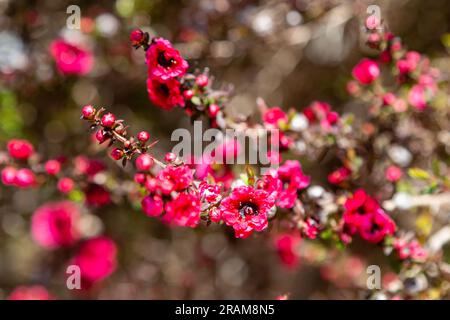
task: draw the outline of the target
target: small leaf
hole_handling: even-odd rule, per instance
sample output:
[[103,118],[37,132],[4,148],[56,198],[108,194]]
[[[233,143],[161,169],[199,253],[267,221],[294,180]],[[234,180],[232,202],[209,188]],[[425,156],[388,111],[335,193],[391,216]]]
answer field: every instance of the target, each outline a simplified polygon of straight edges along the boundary
[[419,168],[410,168],[408,171],[408,175],[413,178],[424,180],[429,179],[430,177],[430,175],[426,171]]
[[193,104],[199,106],[197,105],[201,105],[201,99],[199,97],[195,96],[191,99],[191,101]]

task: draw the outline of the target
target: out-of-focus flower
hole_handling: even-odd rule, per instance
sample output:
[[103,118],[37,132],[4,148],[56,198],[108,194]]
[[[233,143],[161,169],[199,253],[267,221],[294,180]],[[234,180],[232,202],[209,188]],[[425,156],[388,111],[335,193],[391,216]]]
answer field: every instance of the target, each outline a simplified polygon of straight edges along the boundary
[[29,141],[20,139],[13,139],[7,142],[7,149],[9,153],[10,156],[17,159],[28,159],[34,152],[34,147]]
[[95,184],[91,184],[86,188],[85,192],[86,198],[86,204],[98,207],[106,205],[110,203],[111,201],[110,193],[106,190],[103,186]]
[[351,174],[351,170],[346,167],[341,167],[339,168],[328,175],[328,181],[329,183],[337,185],[340,184],[345,181],[349,178]]
[[161,215],[164,205],[163,201],[161,197],[157,195],[150,195],[148,196],[147,196],[141,201],[142,209],[147,215],[153,217]]
[[403,174],[402,170],[398,167],[394,165],[391,165],[386,169],[385,176],[388,181],[393,182],[400,180]]
[[14,289],[10,294],[7,299],[10,300],[53,300],[54,298],[47,290],[46,288],[40,285],[33,285],[31,286],[19,286]]
[[287,233],[279,235],[275,239],[275,247],[279,257],[281,261],[286,267],[291,268],[296,267],[300,261],[298,251],[298,246],[301,241],[301,237],[298,235]]
[[278,107],[274,107],[265,111],[263,115],[263,120],[265,125],[270,128],[278,128],[278,129],[282,128],[287,125],[288,121],[288,117],[286,113],[280,108]]
[[31,170],[27,168],[23,168],[18,170],[17,169],[14,180],[14,185],[20,188],[27,188],[32,187],[36,184],[36,180],[35,175],[32,170]]
[[380,74],[380,70],[377,63],[375,61],[365,58],[364,58],[353,68],[352,73],[353,77],[360,82],[360,83],[365,85],[370,84],[376,79],[378,78]]
[[268,224],[268,214],[270,210],[275,203],[275,199],[270,196],[265,190],[257,190],[249,186],[242,186],[233,189],[230,195],[222,200],[220,207],[222,214],[223,221],[229,226],[233,226],[236,238],[247,238],[254,230],[260,232],[267,228]]
[[282,190],[278,194],[277,201],[277,205],[283,208],[292,208],[294,205],[297,198],[297,191],[306,188],[310,183],[310,177],[304,174],[302,170],[301,166],[299,162],[295,160],[287,160],[283,165],[279,167],[277,173],[278,179],[280,179],[282,183]]
[[38,208],[33,214],[31,230],[33,238],[39,245],[49,249],[54,249],[63,246],[70,246],[76,243],[80,238],[80,234],[78,226],[80,216],[78,208],[74,203],[66,201],[61,202],[49,203]]
[[104,279],[109,276],[115,271],[117,263],[117,246],[113,240],[104,236],[90,239],[82,243],[76,255],[72,260],[71,264],[76,265],[80,268],[80,272],[82,280],[82,289],[88,289],[95,283]]
[[351,234],[358,232],[361,237],[365,240],[372,243],[378,243],[383,240],[386,236],[393,235],[396,228],[394,221],[386,214],[375,199],[371,197],[362,189],[358,189],[353,195],[354,196],[348,198],[344,205],[345,209],[343,219]]
[[52,55],[55,60],[58,70],[62,73],[68,75],[72,74],[77,75],[84,75],[88,73],[92,70],[94,62],[93,53],[89,50],[75,45],[67,42],[61,39],[58,39],[53,41],[50,47],[50,51]]

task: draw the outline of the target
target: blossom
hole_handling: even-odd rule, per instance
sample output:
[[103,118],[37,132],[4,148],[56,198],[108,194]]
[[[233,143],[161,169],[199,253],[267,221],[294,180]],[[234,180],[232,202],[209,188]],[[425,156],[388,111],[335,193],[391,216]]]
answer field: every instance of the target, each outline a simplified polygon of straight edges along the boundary
[[391,165],[386,169],[385,174],[386,179],[391,182],[395,182],[401,179],[401,178],[403,174],[402,170],[398,167],[394,165]]
[[147,215],[153,217],[161,215],[163,208],[164,204],[162,199],[160,196],[156,195],[151,195],[147,196],[141,201],[142,209]]
[[167,110],[169,110],[176,106],[184,107],[185,103],[184,99],[180,92],[180,82],[175,79],[171,79],[164,81],[154,78],[149,78],[147,81],[147,89],[151,102],[157,106]]
[[34,285],[30,286],[19,286],[14,289],[10,294],[7,299],[10,300],[51,300],[53,299],[52,295],[48,292],[46,288],[40,285]]
[[8,166],[4,168],[3,168],[1,172],[1,179],[3,184],[6,185],[14,185],[17,171],[14,167]]
[[328,175],[328,179],[329,183],[337,185],[345,181],[349,178],[351,174],[351,170],[346,167],[341,167],[339,168]]
[[63,246],[70,246],[76,243],[81,237],[78,227],[80,216],[78,208],[74,203],[67,201],[49,203],[42,206],[37,209],[32,216],[31,231],[33,238],[37,243],[43,247],[50,249],[54,249]]
[[420,111],[424,110],[426,108],[427,104],[427,94],[426,89],[424,86],[420,85],[414,85],[410,90],[408,96],[408,102],[415,108]]
[[161,38],[155,38],[146,53],[146,60],[148,67],[149,78],[165,81],[176,77],[180,77],[184,75],[189,66],[187,62],[181,56],[178,50],[174,49],[168,40]]
[[95,283],[102,280],[112,274],[116,268],[117,264],[117,246],[113,240],[104,236],[90,239],[82,243],[78,251],[70,264],[76,265],[80,268],[80,272],[82,280],[83,289],[87,289]]
[[375,199],[371,197],[362,189],[358,189],[353,195],[353,196],[347,199],[344,205],[345,209],[343,219],[350,234],[358,232],[361,237],[365,240],[372,243],[378,243],[383,240],[386,236],[394,234],[396,227],[394,222],[383,210]]
[[299,255],[297,251],[298,246],[301,240],[300,236],[292,234],[286,233],[280,235],[275,238],[275,247],[278,255],[282,263],[287,267],[291,268],[297,266],[299,262]]
[[282,184],[282,188],[278,194],[277,205],[283,208],[292,208],[294,205],[297,198],[297,191],[306,188],[310,183],[310,177],[304,174],[302,170],[299,162],[295,160],[287,160],[283,165],[279,167],[277,172],[277,176],[280,180]]
[[34,147],[29,141],[21,139],[13,139],[7,142],[7,149],[10,156],[16,159],[28,159],[34,152]]
[[420,244],[417,240],[407,241],[403,238],[394,239],[393,247],[397,252],[399,258],[403,260],[410,258],[417,261],[424,261],[428,255],[426,251]]
[[234,228],[236,238],[247,238],[254,230],[260,232],[267,228],[268,224],[268,213],[275,203],[275,199],[269,195],[266,191],[254,188],[250,186],[242,186],[234,188],[230,195],[222,200],[220,207],[223,221],[229,226]]
[[14,185],[20,188],[28,188],[34,186],[36,182],[36,179],[34,174],[32,170],[25,168],[23,168],[18,170],[15,174],[14,181]]
[[337,124],[340,118],[338,114],[331,110],[331,106],[327,103],[319,101],[315,101],[303,110],[303,113],[311,124],[315,123],[319,123],[322,128],[327,131],[330,131],[335,124]]
[[370,84],[379,77],[380,73],[380,70],[378,65],[375,61],[365,58],[364,58],[353,68],[352,73],[353,77],[357,80],[362,84]]
[[279,128],[288,123],[288,117],[284,111],[280,108],[278,107],[274,107],[265,111],[263,115],[263,121],[266,126],[272,128]]
[[315,239],[317,236],[319,232],[319,228],[318,223],[314,220],[310,218],[307,218],[304,223],[302,227],[302,231],[304,235],[310,239]]
[[186,165],[175,166],[173,165],[169,165],[161,171],[160,171],[157,177],[160,189],[163,194],[169,194],[173,191],[181,191],[189,187],[193,180],[193,173],[191,169]]
[[86,74],[91,71],[94,63],[93,54],[88,50],[79,46],[74,45],[60,39],[59,39],[52,42],[50,49],[51,54],[56,62],[57,67],[60,72],[67,75],[69,74],[82,75]]
[[96,184],[91,184],[85,189],[86,203],[89,205],[100,207],[109,204],[111,201],[110,194],[103,186]]
[[170,201],[166,203],[165,209],[166,213],[162,219],[163,221],[177,226],[196,227],[200,220],[200,199],[195,195],[187,193],[180,193],[177,197]]

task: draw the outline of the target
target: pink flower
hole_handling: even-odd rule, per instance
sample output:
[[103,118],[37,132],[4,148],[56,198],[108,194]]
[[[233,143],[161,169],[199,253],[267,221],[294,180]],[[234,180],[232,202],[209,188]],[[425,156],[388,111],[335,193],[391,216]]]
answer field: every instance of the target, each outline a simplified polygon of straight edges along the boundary
[[167,195],[174,191],[182,191],[187,188],[192,184],[193,178],[193,173],[191,169],[186,165],[175,166],[173,165],[169,165],[161,171],[160,171],[157,177],[159,183],[159,187],[162,193]]
[[310,183],[310,177],[304,174],[302,170],[299,162],[295,160],[287,160],[283,165],[278,168],[277,175],[282,184],[282,188],[278,194],[277,206],[284,208],[292,208],[294,205],[297,198],[297,191],[306,188]]
[[413,240],[409,242],[402,238],[395,238],[393,246],[397,253],[400,259],[404,260],[409,258],[413,260],[420,261],[424,261],[428,255],[426,251],[420,244],[417,240]]
[[383,210],[379,209],[368,215],[362,220],[360,228],[360,236],[365,240],[371,243],[378,243],[383,240],[386,236],[393,235],[395,231],[396,227],[395,223],[393,221]]
[[58,70],[62,73],[67,75],[69,74],[82,75],[86,74],[91,71],[94,63],[93,54],[89,50],[76,46],[65,41],[60,39],[59,39],[52,42],[50,49],[51,54],[55,60]]
[[178,50],[174,49],[168,40],[161,38],[155,38],[146,53],[146,60],[148,68],[149,77],[158,79],[164,81],[177,77],[183,76],[186,72],[189,66],[187,62],[182,58]]
[[263,115],[263,121],[267,127],[274,128],[281,128],[279,127],[288,123],[288,118],[286,114],[281,108],[277,107],[273,107],[265,111]]
[[79,219],[80,214],[78,208],[74,203],[66,201],[61,202],[49,203],[38,208],[34,213],[32,217],[31,232],[34,240],[40,245],[49,249],[54,249],[63,246],[65,247],[73,245],[80,239],[80,235],[78,227]]
[[299,256],[297,250],[301,240],[300,236],[286,233],[280,235],[275,238],[275,247],[279,257],[281,261],[286,267],[291,268],[296,267],[300,261]]
[[3,168],[1,172],[1,179],[3,184],[6,185],[14,185],[17,171],[14,167],[8,166],[4,168]]
[[420,111],[424,110],[426,108],[427,104],[426,88],[424,86],[420,85],[414,85],[410,90],[408,96],[408,102],[415,108]]
[[160,196],[156,195],[151,195],[147,196],[141,201],[142,209],[148,216],[155,217],[161,215],[163,208],[164,204],[162,199]]
[[421,57],[421,56],[418,52],[412,51],[410,51],[406,53],[405,58],[397,61],[397,68],[400,74],[406,74],[414,71],[417,67],[420,61]]
[[57,186],[58,190],[63,193],[66,194],[70,193],[73,189],[75,184],[73,180],[71,178],[65,177],[63,178],[62,178],[58,181]]
[[80,269],[82,280],[83,289],[88,289],[95,283],[104,279],[113,273],[117,265],[117,246],[113,240],[104,236],[90,239],[82,243],[77,253],[73,259],[71,264],[77,265]]
[[338,114],[331,110],[331,106],[327,103],[319,101],[314,101],[311,105],[307,107],[303,110],[303,113],[307,118],[310,124],[320,123],[321,127],[326,131],[330,131],[335,124],[337,124],[340,118]]
[[54,299],[52,295],[48,292],[46,288],[40,285],[35,285],[31,286],[19,286],[14,289],[10,294],[7,299],[10,300],[52,300]]
[[30,169],[24,168],[17,170],[14,180],[14,185],[20,188],[27,188],[31,187],[35,185],[36,181],[34,173]]
[[171,201],[167,202],[165,208],[166,213],[162,219],[163,221],[174,225],[181,226],[191,227],[193,228],[197,226],[200,220],[200,200],[197,196],[187,193],[181,193]]
[[377,243],[383,240],[386,236],[394,234],[396,227],[394,222],[382,209],[376,200],[371,197],[363,190],[359,189],[354,193],[352,197],[348,198],[344,205],[345,209],[343,217],[346,227],[352,235],[357,232],[365,240],[372,243]]
[[91,184],[85,189],[86,203],[89,205],[100,207],[109,204],[111,201],[110,193],[106,190],[103,186],[95,184]]
[[233,189],[230,195],[222,200],[220,207],[223,221],[229,226],[234,228],[236,238],[247,238],[254,230],[260,232],[267,228],[268,224],[267,216],[270,210],[274,205],[275,199],[269,195],[265,190],[256,190],[252,187],[248,186],[242,186]]
[[17,139],[13,139],[7,142],[7,148],[10,156],[17,159],[28,159],[34,152],[34,148],[32,144],[28,141],[26,140]]
[[76,173],[86,175],[90,177],[92,177],[101,172],[105,170],[106,167],[103,161],[95,159],[90,159],[84,156],[77,156],[75,159],[75,165]]
[[329,183],[337,185],[340,184],[345,181],[349,178],[351,174],[351,170],[345,167],[341,167],[339,168],[328,175],[328,179]]
[[353,77],[361,83],[366,85],[371,83],[378,78],[380,74],[380,70],[378,65],[375,61],[365,58],[364,58],[353,68],[352,73]]
[[59,161],[57,160],[48,160],[45,164],[45,168],[46,172],[50,175],[56,175],[60,172],[61,168],[61,165]]
[[162,108],[166,110],[169,110],[176,106],[184,107],[185,103],[184,99],[180,92],[180,82],[174,78],[164,81],[154,78],[155,79],[149,78],[147,81],[147,89],[151,102],[157,106]]
[[398,167],[394,165],[391,165],[386,169],[385,176],[388,181],[393,182],[400,180],[403,174],[402,170]]

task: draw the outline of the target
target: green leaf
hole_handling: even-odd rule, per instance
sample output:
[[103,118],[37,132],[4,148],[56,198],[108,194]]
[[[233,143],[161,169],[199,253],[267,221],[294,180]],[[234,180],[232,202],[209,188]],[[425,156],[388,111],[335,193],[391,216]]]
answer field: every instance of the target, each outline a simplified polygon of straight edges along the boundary
[[79,190],[74,190],[70,192],[68,196],[70,200],[71,200],[75,202],[83,202],[85,197],[83,192]]
[[200,98],[196,96],[194,96],[191,100],[191,101],[193,104],[199,106],[197,105],[201,105],[201,103],[202,103]]
[[418,179],[425,180],[430,178],[430,175],[426,171],[419,168],[410,168],[408,171],[408,175],[413,178]]

